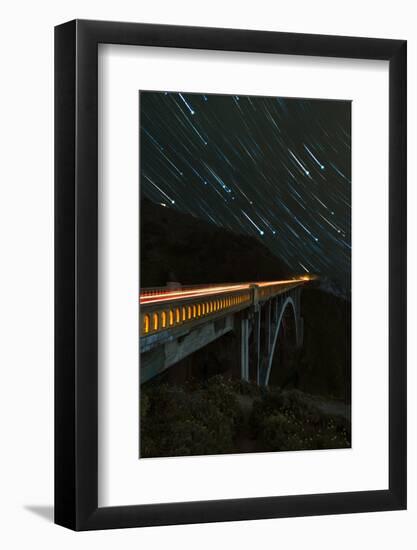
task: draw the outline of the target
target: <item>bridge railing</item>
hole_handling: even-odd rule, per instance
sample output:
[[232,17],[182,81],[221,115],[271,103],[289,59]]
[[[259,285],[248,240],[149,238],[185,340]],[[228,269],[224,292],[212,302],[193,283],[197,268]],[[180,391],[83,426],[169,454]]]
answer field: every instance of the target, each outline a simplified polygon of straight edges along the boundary
[[282,284],[260,285],[256,285],[256,289],[255,292],[257,301],[263,301],[275,296],[278,294],[282,293],[289,289],[293,288],[300,285],[302,283],[293,283],[289,282],[286,284]]
[[162,293],[160,288],[156,294],[148,294],[148,292],[156,289],[142,289],[140,296],[141,300],[157,294],[162,297],[160,301],[156,300],[144,301],[140,305],[140,337],[146,337],[166,331],[175,329],[184,325],[195,325],[210,319],[218,318],[233,312],[248,308],[302,284],[304,281],[290,281],[275,283],[256,283],[248,285],[245,289],[240,288],[236,290],[223,290],[218,293],[211,291],[217,287],[234,286],[232,285],[212,285],[208,286],[194,285],[193,289],[202,288],[211,290],[206,295],[191,296],[186,294],[186,288],[181,286],[181,292],[185,293],[184,298],[180,295],[169,299],[163,298],[164,293],[172,293],[173,289],[164,287]]
[[186,298],[169,302],[153,303],[149,304],[145,303],[140,306],[140,336],[143,337],[169,330],[188,324],[193,324],[224,315],[225,313],[229,313],[247,308],[252,302],[252,293],[250,289],[241,291],[216,293],[196,298]]

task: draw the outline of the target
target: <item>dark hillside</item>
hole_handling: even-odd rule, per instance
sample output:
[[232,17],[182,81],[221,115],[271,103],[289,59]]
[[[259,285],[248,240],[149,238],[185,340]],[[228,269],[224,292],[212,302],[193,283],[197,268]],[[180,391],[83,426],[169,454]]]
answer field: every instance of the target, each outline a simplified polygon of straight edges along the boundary
[[284,278],[292,275],[288,267],[256,238],[235,233],[167,207],[160,206],[144,198],[141,203],[141,287],[163,286],[169,281],[177,281],[183,284],[195,284],[273,280]]
[[301,374],[299,389],[311,393],[315,393],[332,397],[350,403],[351,394],[351,302],[314,288],[308,288],[302,291],[301,302],[301,309],[304,320],[304,342],[299,361],[299,366]]

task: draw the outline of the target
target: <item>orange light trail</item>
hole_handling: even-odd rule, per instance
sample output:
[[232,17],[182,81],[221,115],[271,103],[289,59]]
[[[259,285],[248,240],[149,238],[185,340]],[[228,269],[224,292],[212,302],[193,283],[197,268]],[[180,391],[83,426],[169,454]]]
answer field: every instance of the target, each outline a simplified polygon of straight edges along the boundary
[[161,292],[156,294],[146,295],[140,295],[140,303],[142,305],[162,302],[180,300],[190,298],[196,298],[218,294],[248,290],[250,289],[252,285],[256,285],[259,287],[264,287],[280,285],[297,284],[305,283],[307,279],[304,277],[299,277],[301,278],[294,279],[275,281],[259,282],[239,283],[228,285],[213,286],[200,288],[192,290]]

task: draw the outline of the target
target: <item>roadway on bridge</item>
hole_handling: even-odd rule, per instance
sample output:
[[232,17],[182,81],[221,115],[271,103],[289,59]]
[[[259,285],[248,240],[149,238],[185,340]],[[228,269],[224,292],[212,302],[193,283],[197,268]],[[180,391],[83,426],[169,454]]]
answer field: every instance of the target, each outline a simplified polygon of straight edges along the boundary
[[260,282],[252,282],[214,285],[172,290],[162,289],[158,291],[146,292],[140,294],[140,304],[142,305],[159,303],[164,302],[172,302],[178,300],[203,297],[225,293],[236,292],[250,289],[254,285],[261,287],[265,287],[277,285],[292,285],[304,283],[311,278],[307,276],[303,276],[298,278],[284,280]]

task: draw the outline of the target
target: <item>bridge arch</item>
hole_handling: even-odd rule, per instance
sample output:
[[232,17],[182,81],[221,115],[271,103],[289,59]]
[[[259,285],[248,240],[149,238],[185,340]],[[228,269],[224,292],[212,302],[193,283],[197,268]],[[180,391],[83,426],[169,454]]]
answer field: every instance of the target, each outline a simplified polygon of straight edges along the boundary
[[295,302],[291,296],[287,296],[280,308],[271,346],[270,354],[267,360],[266,370],[264,380],[264,385],[268,386],[270,376],[271,372],[273,359],[278,342],[279,333],[281,328],[284,315],[289,308],[292,311],[293,315],[292,315],[294,323],[295,329],[295,341],[297,345],[299,339],[299,335],[298,333],[299,329],[297,319],[297,312]]

